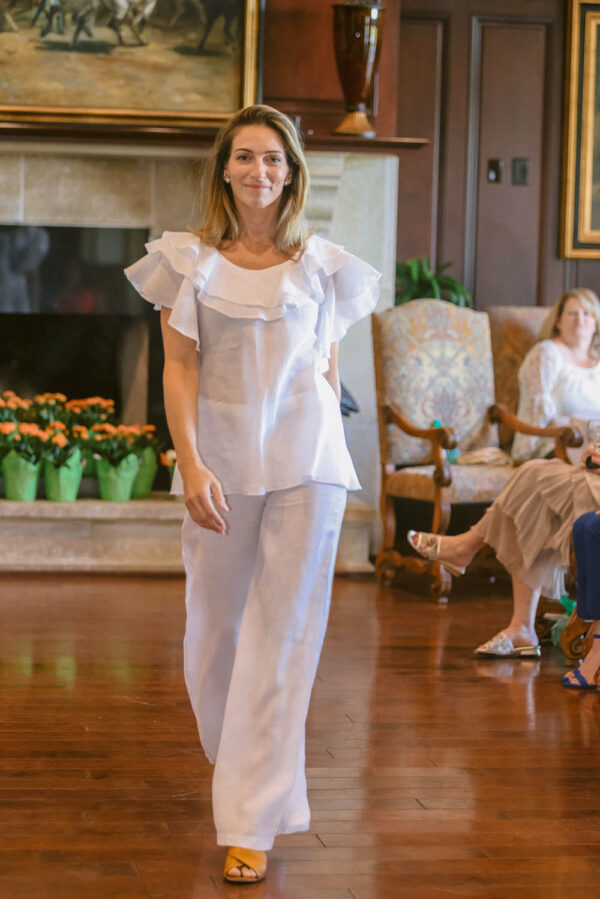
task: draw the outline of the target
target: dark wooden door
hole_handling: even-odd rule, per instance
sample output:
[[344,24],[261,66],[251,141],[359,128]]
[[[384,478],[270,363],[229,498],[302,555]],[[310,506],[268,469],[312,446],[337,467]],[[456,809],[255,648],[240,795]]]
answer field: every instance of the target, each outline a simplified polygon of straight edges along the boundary
[[503,304],[532,305],[538,303],[540,291],[540,244],[542,220],[542,190],[544,163],[544,126],[546,47],[546,26],[542,24],[500,23],[475,20],[473,24],[473,66],[472,91],[470,110],[469,181],[467,188],[467,231],[465,269],[467,278],[472,284],[478,307]]

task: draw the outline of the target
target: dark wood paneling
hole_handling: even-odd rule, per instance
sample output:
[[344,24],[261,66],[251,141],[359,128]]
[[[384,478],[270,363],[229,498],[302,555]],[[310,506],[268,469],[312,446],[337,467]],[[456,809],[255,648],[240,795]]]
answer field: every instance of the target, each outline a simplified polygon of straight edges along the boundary
[[[538,161],[541,183],[538,260],[538,302],[550,305],[565,287],[579,283],[600,290],[600,262],[593,261],[570,262],[559,258],[560,198],[565,20],[565,0],[433,0],[402,0],[403,19],[400,26],[400,0],[386,0],[387,18],[380,69],[379,110],[375,125],[380,135],[407,134],[412,123],[431,129],[436,121],[441,128],[439,146],[400,157],[402,194],[399,207],[399,258],[428,251],[439,261],[453,261],[452,274],[462,278],[476,232],[467,228],[466,211],[470,122],[469,109],[473,17],[526,26],[544,23],[546,36],[545,114],[542,158]],[[326,133],[340,121],[343,103],[334,61],[331,4],[322,0],[268,0],[265,25],[264,100],[302,117],[303,128]],[[505,262],[495,259],[488,269],[491,279],[504,280]],[[439,30],[443,21],[446,39],[439,69]],[[530,287],[525,287],[520,301],[532,302]],[[439,183],[437,177],[436,158],[439,162]],[[510,233],[511,221],[503,222]],[[417,136],[429,136],[420,129]]]
[[[469,0],[403,0],[403,24],[409,18],[447,19],[447,67],[443,70],[442,94],[446,103],[442,123],[447,123],[440,146],[440,207],[437,252],[438,261],[449,259],[454,262],[452,274],[464,278],[464,263],[474,251],[474,245],[468,246],[469,232],[467,224],[469,134],[478,142],[478,131],[471,131],[473,106],[469,105],[470,96],[479,94],[480,84],[472,84],[473,66],[471,38],[474,18],[523,26],[544,25],[546,36],[546,60],[544,86],[545,117],[540,165],[541,187],[539,234],[538,301],[545,305],[553,302],[565,287],[578,283],[600,289],[600,263],[593,261],[570,262],[559,258],[560,196],[563,104],[564,46],[566,3],[561,0]],[[421,233],[428,227],[431,205],[424,201],[411,222],[411,230]],[[401,95],[421,89],[414,79],[398,79],[399,109],[406,102]],[[499,282],[504,278],[504,265],[496,261],[490,271]],[[404,53],[404,36],[402,32],[400,54]],[[506,220],[503,225],[511,231],[511,222]],[[529,84],[523,84],[523,92],[529,89]]]
[[[301,114],[303,128],[323,132],[330,130],[339,123],[343,115],[344,105],[335,62],[333,43],[333,12],[331,3],[321,0],[269,0],[266,8],[263,94],[266,101],[291,114]],[[378,113],[374,121],[379,136],[396,136],[396,109],[400,0],[385,0],[386,16],[379,70]]]
[[399,260],[426,255],[435,260],[437,253],[438,210],[440,155],[440,141],[442,129],[442,106],[444,22],[440,20],[404,17],[402,21],[402,51],[399,58],[398,77],[398,130],[407,134],[418,134],[429,139],[431,143],[419,152],[400,158],[398,211],[397,250]]
[[[472,269],[465,272],[468,286],[472,283],[477,306],[508,304],[534,305],[537,301],[541,210],[541,175],[543,152],[544,93],[546,29],[543,25],[500,24],[475,20],[474,43],[481,46],[479,82],[479,121],[470,123],[478,132],[478,168],[476,214],[467,221],[468,238],[475,246]],[[516,186],[512,181],[511,163],[515,157],[529,160],[529,184]],[[488,181],[488,164],[490,160],[499,160],[503,169],[495,182]]]

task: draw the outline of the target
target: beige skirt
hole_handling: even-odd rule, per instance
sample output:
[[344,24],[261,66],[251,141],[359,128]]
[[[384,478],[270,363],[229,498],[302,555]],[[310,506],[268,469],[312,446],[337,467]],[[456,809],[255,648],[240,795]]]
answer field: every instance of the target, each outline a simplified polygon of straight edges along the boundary
[[572,528],[575,520],[584,513],[597,508],[597,503],[591,491],[584,470],[556,459],[550,460],[532,460],[519,467],[511,479],[474,529],[483,540],[494,548],[497,558],[511,574],[549,598],[558,598],[565,592],[564,579],[569,564]]

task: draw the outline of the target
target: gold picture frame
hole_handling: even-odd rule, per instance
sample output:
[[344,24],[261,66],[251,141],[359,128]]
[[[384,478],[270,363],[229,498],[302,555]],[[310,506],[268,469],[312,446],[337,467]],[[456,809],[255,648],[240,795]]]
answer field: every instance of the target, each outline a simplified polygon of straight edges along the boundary
[[[177,0],[123,0],[118,8],[131,10],[118,22],[101,15],[80,23],[67,0],[37,0],[32,8],[19,7],[11,16],[11,25],[0,32],[0,68],[7,72],[0,88],[0,129],[4,134],[23,130],[40,134],[72,130],[79,135],[87,130],[125,133],[160,132],[176,133],[218,126],[240,108],[260,100],[264,0],[197,0],[192,4]],[[151,16],[146,23],[140,17],[151,7]],[[50,10],[65,9],[61,18]],[[58,95],[59,103],[51,102]]]
[[570,0],[566,70],[566,91],[561,242],[561,255],[568,258],[600,258],[600,3],[587,0]]

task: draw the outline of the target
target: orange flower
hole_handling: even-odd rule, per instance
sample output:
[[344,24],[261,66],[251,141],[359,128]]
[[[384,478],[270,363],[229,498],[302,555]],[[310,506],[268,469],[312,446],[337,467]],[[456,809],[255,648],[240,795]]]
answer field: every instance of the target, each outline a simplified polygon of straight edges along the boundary
[[66,431],[66,426],[63,422],[54,420],[56,421],[52,421],[48,424],[48,428],[51,429],[57,430]]
[[22,422],[17,425],[18,432],[24,436],[30,436],[41,440],[44,442],[48,440],[49,436],[46,432],[40,429],[37,425],[32,423]]
[[51,439],[52,443],[60,447],[64,447],[69,443],[66,437],[62,432],[57,432]]
[[13,422],[8,421],[0,423],[0,434],[8,435],[12,433],[17,430],[17,425]]

